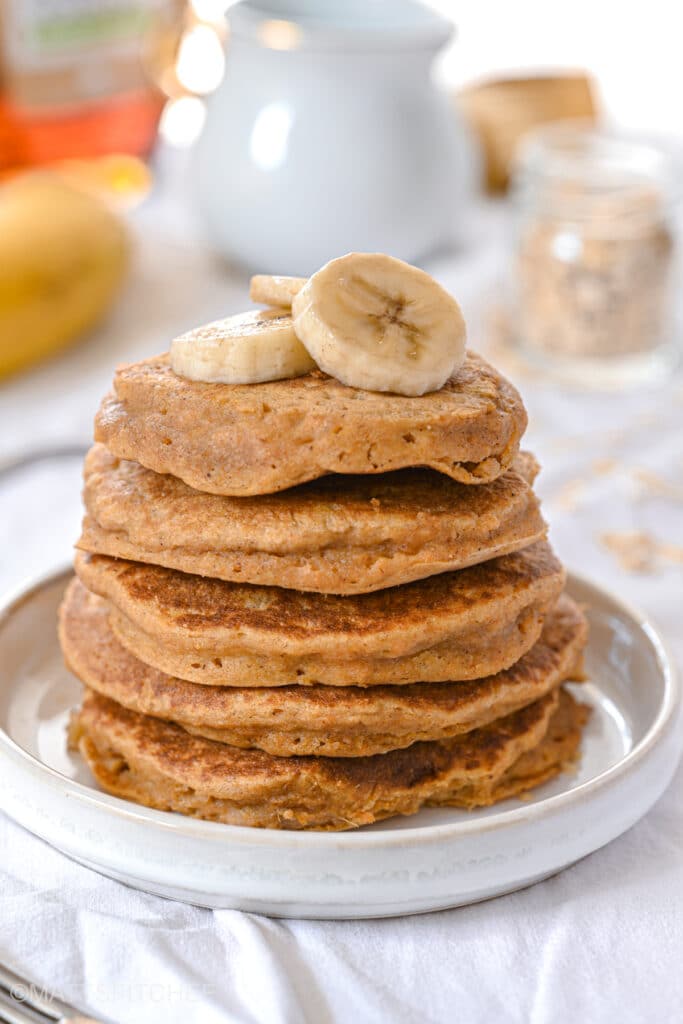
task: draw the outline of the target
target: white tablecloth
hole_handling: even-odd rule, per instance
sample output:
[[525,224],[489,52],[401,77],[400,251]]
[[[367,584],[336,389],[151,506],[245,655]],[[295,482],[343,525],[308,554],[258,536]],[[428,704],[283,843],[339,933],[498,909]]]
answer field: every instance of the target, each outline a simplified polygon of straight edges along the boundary
[[[78,1006],[125,1024],[241,1022],[393,1022],[604,1022],[680,1021],[683,1013],[683,800],[680,774],[651,814],[626,835],[559,876],[522,892],[469,908],[399,920],[335,923],[272,920],[238,912],[201,910],[135,892],[76,865],[0,815],[0,958]],[[682,661],[683,545],[683,384],[679,377],[658,391],[612,396],[566,392],[518,369],[513,360],[507,368],[523,391],[532,419],[527,441],[545,465],[539,483],[556,548],[571,568],[587,573],[652,614]],[[35,447],[88,443],[93,412],[117,362],[163,350],[172,335],[196,323],[239,309],[246,301],[246,279],[232,276],[187,239],[187,228],[156,205],[138,215],[139,244],[136,271],[115,314],[88,345],[0,388],[0,461]],[[0,479],[0,584],[5,588],[68,559],[78,529],[80,464],[74,458],[42,463]],[[463,301],[475,348],[491,348],[481,313],[497,275],[501,251],[498,217],[486,215],[480,221],[477,244],[465,255],[429,267]],[[645,571],[629,571],[605,545],[602,534],[640,531]]]

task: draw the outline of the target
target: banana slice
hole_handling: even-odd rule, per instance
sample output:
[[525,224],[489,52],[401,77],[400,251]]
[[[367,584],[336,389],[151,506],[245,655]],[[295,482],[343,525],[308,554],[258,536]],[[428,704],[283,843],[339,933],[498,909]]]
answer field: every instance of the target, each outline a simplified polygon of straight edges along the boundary
[[398,259],[381,254],[351,253],[328,263],[311,277],[293,299],[292,310],[295,331],[320,368],[346,385],[363,389],[417,396],[439,389],[464,361],[466,329],[459,305],[430,275]]
[[253,302],[275,307],[290,308],[294,297],[306,283],[306,278],[282,276],[255,275],[250,280],[250,297]]
[[317,366],[295,334],[291,316],[282,310],[270,310],[244,313],[198,327],[173,340],[170,350],[171,366],[175,373],[191,380],[213,383],[248,384],[302,376]]

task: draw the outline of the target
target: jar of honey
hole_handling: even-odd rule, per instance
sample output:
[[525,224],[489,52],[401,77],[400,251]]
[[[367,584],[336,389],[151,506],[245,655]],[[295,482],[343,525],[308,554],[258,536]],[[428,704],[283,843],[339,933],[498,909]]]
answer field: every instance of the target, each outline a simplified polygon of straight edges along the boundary
[[163,62],[171,62],[179,34],[185,0],[0,0],[0,172],[21,166],[116,153],[147,155],[152,147],[165,98],[156,84]]

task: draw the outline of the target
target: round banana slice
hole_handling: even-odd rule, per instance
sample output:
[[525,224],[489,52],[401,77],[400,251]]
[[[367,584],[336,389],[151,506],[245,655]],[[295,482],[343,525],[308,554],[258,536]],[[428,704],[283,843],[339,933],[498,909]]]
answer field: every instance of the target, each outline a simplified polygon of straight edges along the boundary
[[247,384],[297,377],[307,373],[317,366],[295,334],[291,316],[282,310],[271,309],[240,314],[196,328],[173,340],[170,350],[171,366],[175,373],[190,380],[212,383]]
[[458,304],[430,275],[398,259],[381,254],[351,253],[328,263],[311,277],[293,299],[292,310],[295,331],[320,368],[346,385],[369,390],[419,396],[442,387],[464,361],[466,333],[464,321]]
[[264,305],[289,309],[294,297],[306,283],[306,278],[282,276],[255,275],[250,280],[250,297],[253,302]]

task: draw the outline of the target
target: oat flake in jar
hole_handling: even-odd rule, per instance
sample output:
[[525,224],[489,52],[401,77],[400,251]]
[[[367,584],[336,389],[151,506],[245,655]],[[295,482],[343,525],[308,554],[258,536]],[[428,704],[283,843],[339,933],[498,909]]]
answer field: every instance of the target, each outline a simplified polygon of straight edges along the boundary
[[512,263],[513,338],[526,355],[570,381],[601,386],[617,386],[659,378],[669,371],[675,359],[678,338],[674,300],[677,180],[674,156],[660,147],[580,126],[555,125],[532,135],[523,147],[515,174],[514,193],[517,210],[517,231]]

